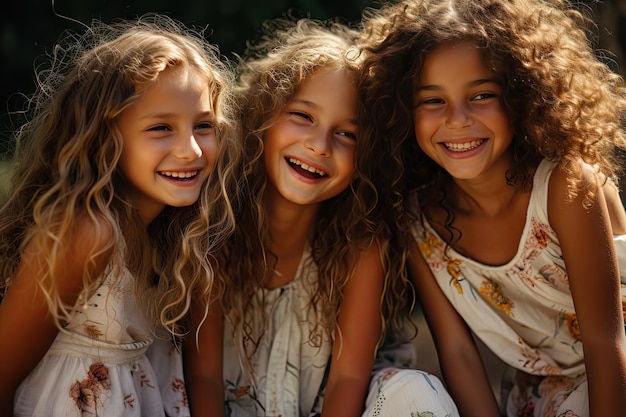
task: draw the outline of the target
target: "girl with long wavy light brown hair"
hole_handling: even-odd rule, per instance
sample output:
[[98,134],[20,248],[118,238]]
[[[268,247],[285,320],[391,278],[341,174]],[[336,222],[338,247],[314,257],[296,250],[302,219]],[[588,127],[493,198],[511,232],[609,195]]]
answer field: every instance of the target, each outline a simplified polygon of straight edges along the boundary
[[[229,182],[228,165],[237,156],[230,110],[231,71],[220,62],[217,50],[198,33],[164,16],[153,15],[132,21],[121,21],[108,25],[96,21],[81,35],[71,34],[55,46],[50,67],[38,73],[38,88],[32,100],[34,115],[18,134],[13,189],[0,212],[0,265],[3,299],[0,308],[0,354],[4,358],[0,371],[0,414],[23,416],[158,416],[189,415],[181,368],[174,380],[160,381],[145,353],[158,333],[178,337],[187,332],[185,321],[193,297],[208,298],[213,278],[211,254],[233,228],[233,218],[224,192]],[[175,368],[160,370],[159,375],[175,374]]]
[[416,371],[399,369],[411,359],[413,346],[408,342],[408,356],[386,342],[402,330],[407,318],[407,284],[389,262],[388,238],[367,221],[367,213],[374,203],[373,189],[358,175],[355,150],[360,139],[357,117],[356,80],[360,59],[354,47],[358,33],[339,23],[286,18],[268,22],[264,38],[253,44],[241,64],[237,92],[246,156],[243,161],[240,196],[235,205],[237,228],[223,251],[218,254],[220,281],[224,282],[221,310],[215,302],[196,342],[190,342],[185,360],[191,407],[195,416],[328,416],[395,415],[380,410],[379,399],[388,396],[405,415],[442,408],[443,402],[454,415],[455,408],[438,379]]

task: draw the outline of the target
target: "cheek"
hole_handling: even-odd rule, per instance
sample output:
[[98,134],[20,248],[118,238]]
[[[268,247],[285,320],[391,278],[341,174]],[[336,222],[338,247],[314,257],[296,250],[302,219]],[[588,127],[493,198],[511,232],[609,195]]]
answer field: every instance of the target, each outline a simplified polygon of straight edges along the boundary
[[422,148],[422,145],[426,145],[430,140],[438,129],[438,125],[435,120],[422,114],[418,112],[413,112],[413,132],[418,143]]
[[137,155],[129,146],[124,146],[124,147],[121,153],[120,158],[118,162],[118,169],[123,175],[127,176],[130,170],[132,170],[133,166],[138,166],[141,162],[141,155]]
[[354,173],[356,169],[355,164],[355,149],[354,148],[350,149],[347,149],[342,156],[342,165],[343,169],[342,172],[345,177],[344,181],[349,184],[353,177]]
[[203,153],[205,156],[208,162],[209,166],[213,167],[217,158],[218,148],[217,140],[215,139],[214,139],[210,141],[204,146],[203,147]]
[[421,135],[419,133],[425,129],[426,123],[423,116],[418,112],[414,112],[412,121],[413,123],[413,130],[417,138]]

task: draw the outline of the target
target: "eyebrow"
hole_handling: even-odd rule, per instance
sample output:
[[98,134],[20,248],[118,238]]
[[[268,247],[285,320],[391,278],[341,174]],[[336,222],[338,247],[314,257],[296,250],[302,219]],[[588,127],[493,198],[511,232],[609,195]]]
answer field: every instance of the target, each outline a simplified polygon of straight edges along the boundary
[[[471,81],[468,85],[468,87],[475,87],[491,83],[499,85],[499,82],[494,78],[487,78],[483,79],[479,79]],[[413,92],[428,91],[432,91],[441,89],[441,86],[436,84],[430,84],[426,85],[418,86]]]
[[311,101],[304,99],[300,99],[296,97],[295,97],[288,101],[290,102],[287,103],[297,103],[305,105],[311,107],[320,109],[319,108],[321,107],[319,105]]
[[[311,101],[304,99],[299,99],[295,97],[289,101],[287,105],[290,103],[296,103],[300,104],[317,109],[321,109],[321,106]],[[357,120],[356,118],[352,118],[348,120],[348,122],[358,126]]]
[[[180,113],[173,111],[171,112],[164,112],[152,113],[144,115],[141,119],[154,119],[167,118],[175,116]],[[207,110],[209,111],[204,111],[197,113],[197,116],[201,118],[208,117],[214,119],[216,116],[213,110]]]

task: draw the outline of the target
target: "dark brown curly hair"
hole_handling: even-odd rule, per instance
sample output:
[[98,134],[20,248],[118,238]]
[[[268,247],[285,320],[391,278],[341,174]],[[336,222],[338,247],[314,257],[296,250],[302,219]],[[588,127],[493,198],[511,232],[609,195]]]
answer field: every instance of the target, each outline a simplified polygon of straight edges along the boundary
[[406,197],[417,190],[420,201],[443,202],[450,176],[418,148],[413,125],[413,91],[427,54],[443,43],[468,40],[478,47],[486,64],[503,87],[502,103],[514,132],[513,151],[515,163],[507,173],[508,183],[523,190],[530,189],[537,164],[543,159],[559,162],[569,174],[569,193],[572,198],[577,194],[581,160],[595,167],[608,178],[618,178],[625,147],[626,100],[624,80],[599,59],[592,46],[591,20],[562,0],[406,0],[365,11],[362,47],[367,54],[359,87],[360,98],[363,102],[360,117],[360,135],[365,143],[376,151],[360,154],[375,159],[380,169],[372,162],[364,162],[362,166],[376,169],[364,174],[373,180],[381,206],[376,209],[378,218],[392,230],[406,231],[411,218]]

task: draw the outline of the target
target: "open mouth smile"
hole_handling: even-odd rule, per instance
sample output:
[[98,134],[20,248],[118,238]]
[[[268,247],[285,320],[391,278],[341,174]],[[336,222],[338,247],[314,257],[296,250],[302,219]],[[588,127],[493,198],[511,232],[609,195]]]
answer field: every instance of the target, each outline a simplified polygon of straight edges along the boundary
[[327,173],[309,165],[299,160],[292,157],[288,157],[287,160],[288,164],[301,175],[307,178],[316,179],[322,178],[327,176]]
[[480,139],[462,143],[442,143],[445,148],[451,151],[456,152],[464,152],[469,151],[478,147],[485,142],[485,139]]
[[199,169],[194,171],[159,171],[158,174],[167,178],[182,181],[189,180],[195,178],[199,173]]

